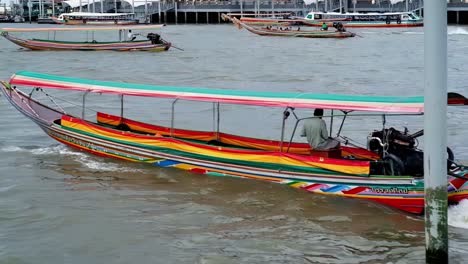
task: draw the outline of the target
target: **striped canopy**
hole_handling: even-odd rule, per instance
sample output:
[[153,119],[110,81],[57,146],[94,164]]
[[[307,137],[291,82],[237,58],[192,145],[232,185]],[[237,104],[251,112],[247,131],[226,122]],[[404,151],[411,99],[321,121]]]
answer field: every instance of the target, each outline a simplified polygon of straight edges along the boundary
[[63,31],[101,31],[130,30],[141,30],[158,29],[163,27],[165,25],[120,25],[116,26],[111,26],[89,27],[60,27],[38,28],[32,28],[34,27],[28,28],[0,28],[0,32],[40,32]]
[[422,113],[424,102],[422,96],[410,97],[393,97],[371,96],[343,95],[288,92],[261,92],[246,90],[213,89],[207,88],[160,86],[102,81],[67,77],[31,72],[21,71],[13,75],[10,80],[10,84],[15,85],[70,90],[86,91],[100,93],[109,93],[125,95],[181,99],[200,101],[262,106],[279,107],[316,108],[345,110],[366,111],[389,113]]

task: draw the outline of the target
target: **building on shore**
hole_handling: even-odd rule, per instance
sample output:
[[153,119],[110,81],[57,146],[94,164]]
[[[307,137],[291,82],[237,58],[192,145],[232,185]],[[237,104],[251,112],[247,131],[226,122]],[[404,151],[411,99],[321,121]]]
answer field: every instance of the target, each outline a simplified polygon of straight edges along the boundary
[[[308,11],[313,10],[341,12],[390,12],[413,11],[423,14],[423,0],[295,0],[160,0],[39,0],[18,0],[17,4],[14,4],[14,13],[22,15],[28,19],[30,5],[32,20],[42,17],[56,15],[65,12],[79,11],[86,12],[115,13],[134,13],[141,22],[160,23],[223,23],[220,14],[225,13],[260,14],[270,14],[287,12],[299,16],[304,16]],[[468,0],[448,0],[448,23],[468,24]]]

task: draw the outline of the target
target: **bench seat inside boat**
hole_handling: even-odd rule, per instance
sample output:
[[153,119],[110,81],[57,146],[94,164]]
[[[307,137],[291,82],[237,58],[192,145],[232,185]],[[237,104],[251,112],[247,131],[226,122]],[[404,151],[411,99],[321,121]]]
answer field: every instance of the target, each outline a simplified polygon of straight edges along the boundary
[[[207,144],[228,146],[269,151],[279,151],[279,143],[278,141],[244,137],[223,133],[219,133],[204,131],[198,131],[182,129],[174,129],[171,133],[171,128],[144,123],[104,113],[97,112],[97,122],[102,125],[111,126],[115,128],[124,122],[132,132],[164,136],[171,136],[181,139],[207,143]],[[292,143],[288,153],[302,154],[308,155],[310,150],[308,143]],[[285,144],[283,148],[287,149],[287,144]]]
[[[174,129],[172,132],[173,137],[187,141],[196,142],[196,143],[245,149],[271,151],[280,151],[280,146],[279,141],[270,140],[245,137],[223,133],[218,134],[214,132],[179,129]],[[351,156],[355,159],[372,160],[377,160],[381,158],[378,155],[367,150],[358,148],[343,146],[339,146],[336,148],[325,150],[310,150],[309,143],[303,143],[293,142],[289,148],[288,153],[333,158],[341,158]],[[97,112],[97,122],[98,124],[118,129],[117,126],[125,124],[125,128],[134,133],[146,134],[162,136],[171,136],[171,132],[171,128],[149,124],[105,113]],[[284,143],[282,151],[286,151],[288,143]]]

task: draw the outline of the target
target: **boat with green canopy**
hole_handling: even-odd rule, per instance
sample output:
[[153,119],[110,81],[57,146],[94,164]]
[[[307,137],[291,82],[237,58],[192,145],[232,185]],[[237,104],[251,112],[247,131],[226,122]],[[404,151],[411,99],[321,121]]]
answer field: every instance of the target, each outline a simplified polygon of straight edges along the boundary
[[[147,163],[163,167],[172,167],[214,176],[228,176],[270,181],[285,184],[313,193],[369,200],[411,213],[422,214],[424,207],[424,190],[423,153],[415,144],[416,138],[422,135],[423,131],[413,133],[385,127],[385,119],[394,116],[419,116],[424,114],[424,100],[423,96],[405,97],[393,97],[281,92],[264,92],[193,87],[176,87],[101,81],[22,71],[15,74],[8,81],[2,82],[4,96],[15,108],[33,121],[51,137],[73,148],[101,156]],[[237,105],[236,109],[243,106],[258,106],[277,109],[282,117],[278,140],[272,140],[241,136],[220,131],[221,104]],[[297,109],[318,109],[331,110],[330,120],[341,121],[340,129],[333,138],[335,146],[324,149],[311,149],[309,144],[293,140],[301,124],[312,117],[302,117],[297,113]],[[125,95],[170,100],[172,107],[170,115],[171,125],[167,126],[126,118],[123,111]],[[186,101],[212,103],[213,131],[189,130],[175,127],[175,106]],[[352,117],[372,116],[382,116],[382,128],[369,133],[367,148],[354,145],[342,134],[343,123]],[[457,163],[450,150],[447,164],[448,198],[450,202],[457,202],[468,197],[468,168]],[[112,94],[120,96],[120,115],[99,112],[91,119],[85,117],[85,100],[88,93]],[[68,113],[58,104],[50,89],[83,92],[82,116]],[[449,93],[448,105],[468,106],[468,100],[459,94]],[[294,128],[289,137],[284,128],[289,122]],[[48,104],[35,99],[40,95],[50,99]],[[29,93],[21,91],[18,87],[33,88]]]
[[[53,51],[66,50],[97,51],[107,50],[122,51],[166,51],[171,47],[171,43],[161,38],[160,34],[154,33],[142,33],[146,30],[159,29],[164,25],[137,25],[135,26],[77,27],[33,28],[4,28],[0,29],[0,34],[8,40],[22,47],[33,50],[55,50]],[[86,41],[56,40],[57,32],[86,32]],[[113,31],[118,32],[118,40],[110,41],[96,41],[95,31]],[[47,39],[41,38],[23,39],[19,37],[15,36],[9,33],[22,33],[25,32],[47,32]],[[132,39],[128,38],[130,32]]]

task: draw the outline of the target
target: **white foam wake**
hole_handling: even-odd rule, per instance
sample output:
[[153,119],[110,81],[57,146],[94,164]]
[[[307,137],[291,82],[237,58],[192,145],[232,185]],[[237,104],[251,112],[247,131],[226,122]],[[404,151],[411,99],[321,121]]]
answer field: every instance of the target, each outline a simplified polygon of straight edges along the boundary
[[448,224],[451,226],[461,228],[468,229],[468,200],[465,199],[460,202],[456,205],[450,207],[448,211]]
[[448,35],[468,35],[468,31],[467,28],[459,27],[448,27],[447,32]]
[[86,153],[71,149],[63,145],[54,145],[56,146],[40,147],[29,148],[23,147],[11,146],[7,146],[0,148],[0,152],[27,152],[37,156],[55,155],[59,155],[63,157],[69,157],[90,169],[104,171],[136,172],[140,170],[137,169],[121,166],[118,164],[106,161],[101,161],[102,159],[92,155]]

